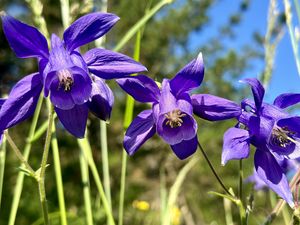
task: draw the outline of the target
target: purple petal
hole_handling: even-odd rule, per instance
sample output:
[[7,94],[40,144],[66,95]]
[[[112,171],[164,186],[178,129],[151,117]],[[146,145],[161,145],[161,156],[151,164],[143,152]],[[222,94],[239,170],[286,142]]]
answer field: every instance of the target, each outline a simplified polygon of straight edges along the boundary
[[251,87],[254,98],[256,109],[258,111],[259,111],[262,104],[263,99],[265,91],[264,88],[260,82],[260,81],[255,78],[246,78],[248,79],[241,80],[241,82],[249,84]]
[[101,13],[97,12],[95,13],[91,13],[81,17],[74,22],[64,33],[64,41],[67,49],[71,52],[78,47],[79,47],[93,41],[107,33],[114,25],[119,19],[116,15],[108,13]]
[[2,106],[7,99],[1,98],[0,99],[0,110]]
[[67,131],[71,133],[73,135],[78,138],[83,138],[85,133],[86,126],[88,114],[88,108],[86,104],[81,104],[83,105],[76,105],[71,109],[67,110],[63,110],[56,107],[55,106],[55,110],[59,119]]
[[123,144],[125,149],[129,155],[133,155],[140,147],[143,143],[144,143],[155,134],[155,126],[152,113],[152,110],[145,110],[140,113],[132,122],[128,128],[125,135],[124,142]]
[[91,95],[92,87],[92,81],[89,75],[84,72],[86,71],[84,71],[79,68],[76,69],[76,71],[74,67],[73,71],[74,73],[73,78],[74,76],[74,84],[72,85],[70,93],[72,97],[75,104],[80,105],[88,101]]
[[165,116],[166,115],[162,115],[158,118],[157,127],[157,131],[160,136],[170,145],[174,145],[178,144],[184,140],[189,140],[194,137],[197,131],[197,123],[193,117],[189,115],[187,115],[181,118],[183,120],[182,125],[177,127],[173,127],[173,128],[166,124],[167,120]]
[[23,121],[29,117],[34,113],[39,96],[42,89],[41,77],[39,73],[35,73],[27,76],[20,80],[14,87],[10,93],[8,99],[4,103],[1,108],[0,113],[0,130],[4,130],[17,124]]
[[202,118],[207,120],[214,121],[223,120],[232,118],[237,117],[241,114],[241,107],[237,104],[229,100],[208,94],[197,94],[191,96],[193,108],[193,112],[198,116]]
[[254,157],[255,168],[258,175],[267,185],[269,187],[281,197],[293,208],[294,206],[293,197],[287,180],[281,168],[272,154],[268,151],[256,150]]
[[160,114],[165,114],[174,110],[177,109],[177,100],[175,96],[173,94],[171,90],[169,81],[168,79],[164,79],[162,83],[162,87],[161,94],[159,101]]
[[296,104],[300,102],[300,94],[296,93],[285,93],[280,95],[275,99],[273,104],[278,107],[283,109]]
[[114,98],[113,94],[111,90],[108,86],[103,80],[99,78],[94,76],[93,79],[92,86],[92,90],[90,100],[87,105],[94,115],[101,119],[106,121],[109,120],[114,102]]
[[189,140],[184,140],[181,142],[175,145],[171,145],[171,147],[173,151],[179,159],[183,160],[190,156],[194,153],[196,152],[197,148],[197,142],[198,144],[197,136],[195,136],[195,137]]
[[94,48],[89,51],[83,56],[85,61],[88,66],[90,72],[104,79],[108,79],[123,78],[124,76],[145,71],[148,69],[142,65],[131,58],[125,55],[104,49]]
[[19,21],[8,15],[3,15],[5,16],[1,16],[2,20],[3,30],[11,48],[13,49],[17,56],[21,58],[36,57],[48,58],[48,54],[49,54],[47,42],[45,37],[34,27],[28,25]]
[[184,92],[186,92],[190,90],[199,86],[200,86],[204,76],[204,65],[202,55],[200,52],[197,58],[193,60],[177,73],[177,75],[171,80],[170,81],[170,86],[175,95],[179,95]]
[[58,79],[57,79],[52,82],[51,89],[50,99],[52,103],[54,106],[63,110],[69,110],[73,108],[75,104],[71,95],[70,92],[66,92],[63,88],[59,88],[60,85]]
[[117,82],[123,90],[133,97],[136,100],[142,102],[157,102],[159,98],[160,94],[160,91],[158,87],[154,81],[150,78],[144,75],[137,75],[139,76],[134,76],[125,78],[117,79]]
[[249,132],[245,130],[237,128],[230,128],[225,132],[224,136],[224,140],[223,147],[221,164],[224,165],[230,160],[237,160],[241,159],[248,158],[250,153],[250,145],[249,140],[250,142]]

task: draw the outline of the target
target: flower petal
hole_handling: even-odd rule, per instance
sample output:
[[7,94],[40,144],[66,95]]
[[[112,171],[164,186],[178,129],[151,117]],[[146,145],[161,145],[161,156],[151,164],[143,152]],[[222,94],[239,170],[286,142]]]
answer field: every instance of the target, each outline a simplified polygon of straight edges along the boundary
[[125,55],[104,49],[94,48],[87,52],[83,57],[88,66],[90,72],[101,78],[106,79],[122,78],[126,75],[147,71],[147,68],[138,62],[129,57]]
[[117,82],[123,90],[133,97],[136,100],[142,102],[157,102],[159,98],[160,94],[160,91],[158,87],[154,81],[150,78],[144,75],[137,75],[139,76],[134,76],[125,78],[117,79]]
[[300,94],[298,93],[285,93],[280,95],[275,99],[273,104],[278,107],[283,109],[296,104],[300,102]]
[[143,143],[144,143],[155,134],[155,126],[153,118],[152,110],[145,110],[138,114],[137,116],[132,122],[128,128],[125,134],[124,142],[123,144],[125,149],[129,155],[133,155],[140,147]]
[[103,120],[109,120],[114,102],[114,98],[113,93],[106,83],[101,79],[95,76],[93,78],[92,86],[92,90],[91,94],[90,101],[88,101],[88,106],[94,115]]
[[28,25],[19,21],[8,15],[3,15],[5,16],[1,16],[2,20],[3,30],[11,48],[12,48],[18,57],[22,58],[37,57],[48,58],[48,54],[49,54],[47,42],[46,38],[34,27]]
[[86,104],[81,104],[83,105],[75,105],[72,109],[66,110],[65,110],[55,107],[55,110],[59,119],[67,131],[71,133],[73,135],[78,138],[83,138],[85,133],[86,126],[88,114],[88,108]]
[[59,88],[60,85],[58,79],[57,79],[52,82],[51,83],[51,88],[50,99],[52,103],[54,106],[63,110],[69,110],[73,108],[75,104],[71,95],[70,92],[66,92],[63,88]]
[[73,70],[74,76],[73,74],[74,80],[74,84],[72,85],[70,93],[75,104],[80,105],[88,101],[90,97],[92,89],[92,81],[89,75],[84,72],[86,71],[84,71],[79,68],[73,68]]
[[241,114],[241,107],[237,104],[229,100],[208,94],[196,94],[191,96],[193,108],[193,112],[198,116],[202,118],[207,120],[214,121],[223,120],[232,118],[237,117]]
[[2,131],[17,124],[18,123],[23,121],[29,117],[34,113],[39,96],[43,86],[42,87],[41,77],[39,73],[35,73],[27,76],[20,80],[14,87],[10,93],[8,99],[4,103],[1,108],[0,113],[0,130]]
[[200,52],[197,58],[193,60],[178,72],[174,78],[170,80],[170,86],[175,95],[177,96],[184,92],[186,92],[190,90],[199,86],[200,86],[204,76],[204,65],[202,55]]
[[268,151],[256,150],[254,157],[255,168],[258,176],[266,183],[268,187],[269,187],[281,197],[293,208],[294,206],[293,197],[286,177],[281,168],[272,154]]
[[79,47],[93,41],[107,33],[114,25],[119,19],[116,15],[108,13],[101,13],[97,12],[95,13],[91,13],[81,17],[74,22],[64,33],[64,40],[67,50],[70,52]]
[[254,78],[248,78],[240,81],[243,83],[246,83],[250,85],[251,87],[254,98],[256,108],[257,112],[259,111],[262,104],[263,99],[265,91],[264,88],[258,79]]
[[173,151],[179,159],[183,160],[195,153],[197,149],[197,145],[198,141],[197,138],[197,134],[195,137],[189,140],[184,140],[179,143],[175,145],[171,145],[171,147]]
[[250,141],[249,132],[245,130],[232,127],[234,128],[230,128],[225,132],[224,136],[224,140],[223,147],[221,164],[224,165],[230,160],[235,159],[233,160],[245,159],[243,158],[248,158],[250,153]]
[[177,109],[177,100],[175,96],[173,94],[171,90],[169,80],[167,79],[163,79],[161,90],[161,93],[159,101],[160,114],[164,114],[172,111],[175,109]]

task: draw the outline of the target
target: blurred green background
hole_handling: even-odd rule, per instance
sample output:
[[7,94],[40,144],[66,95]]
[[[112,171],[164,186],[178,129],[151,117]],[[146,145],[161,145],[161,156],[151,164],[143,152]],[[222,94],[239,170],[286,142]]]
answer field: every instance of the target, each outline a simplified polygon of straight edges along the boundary
[[[148,22],[143,32],[140,61],[149,69],[148,76],[160,82],[164,77],[170,78],[201,51],[203,55],[206,68],[204,81],[196,92],[213,94],[238,101],[250,94],[249,90],[236,84],[239,79],[255,69],[255,76],[265,74],[265,57],[264,40],[265,32],[255,31],[249,34],[246,44],[239,41],[242,37],[237,31],[243,24],[244,16],[252,5],[252,0],[234,0],[235,10],[228,12],[224,9],[221,22],[217,33],[209,33],[209,29],[215,18],[214,8],[227,1],[207,0],[179,0],[165,7]],[[161,180],[165,180],[167,190],[172,186],[180,170],[189,160],[181,161],[174,156],[169,146],[158,137],[154,136],[142,146],[136,154],[128,159],[125,204],[124,224],[129,225],[155,225],[159,224]],[[223,199],[207,193],[211,191],[222,191],[200,152],[191,157],[201,157],[198,162],[187,175],[177,199],[176,216],[173,221],[174,225],[184,224],[189,225],[226,224]],[[85,215],[79,161],[79,148],[74,137],[65,132],[61,124],[57,122],[57,135],[59,144],[65,197],[69,224],[85,224]],[[123,130],[123,121],[126,96],[113,80],[108,82],[115,95],[115,103],[108,129],[108,140],[113,210],[117,218],[120,182]],[[225,167],[220,166],[223,132],[235,123],[235,121],[213,123],[198,119],[199,128],[198,133],[199,139],[225,184],[237,193],[238,184],[239,162],[231,162]],[[122,18],[106,37],[106,49],[112,49],[130,28],[144,15],[147,8],[156,4],[158,0],[108,0],[108,11],[116,14]],[[18,79],[37,70],[37,62],[33,59],[18,59],[10,49],[1,28],[0,31],[0,95],[7,95],[12,87]],[[37,187],[33,179],[26,177],[17,216],[16,223],[21,225],[32,224],[41,218],[41,213]],[[8,146],[6,157],[3,192],[0,213],[0,224],[7,225],[19,164],[19,162]],[[52,155],[50,153],[46,177],[46,192],[53,225],[59,224],[57,195]],[[44,14],[50,33],[63,34],[59,0],[44,0]],[[24,0],[0,0],[0,9],[5,11],[29,24],[35,24],[29,7]],[[254,191],[254,207],[249,224],[260,224],[272,209],[268,192],[258,192]],[[89,137],[100,175],[102,174],[99,120],[90,114],[88,125]],[[105,224],[106,220],[93,179],[91,179],[92,204],[95,224]],[[96,11],[102,7],[96,0],[95,5],[90,7],[85,0],[71,0],[72,15],[75,19],[81,16],[83,11]],[[9,130],[21,150],[25,143],[30,121],[26,121]],[[40,140],[34,143],[29,161],[33,168],[38,168],[42,154],[44,135]],[[280,11],[275,19],[276,25],[270,36],[276,37],[283,28],[284,19]],[[244,162],[245,177],[251,174],[253,166],[252,156]],[[120,52],[133,56],[134,38]],[[245,184],[245,199],[253,192],[252,184]],[[239,221],[238,209],[232,204],[233,221]],[[134,112],[134,116],[147,106],[136,103]],[[39,120],[39,126],[47,119],[47,111],[43,110]],[[228,43],[242,43],[239,49]],[[257,75],[257,64],[263,65]],[[281,217],[273,224],[282,224]],[[260,21],[267,21],[267,17],[261,17]],[[83,51],[93,47],[90,43]]]

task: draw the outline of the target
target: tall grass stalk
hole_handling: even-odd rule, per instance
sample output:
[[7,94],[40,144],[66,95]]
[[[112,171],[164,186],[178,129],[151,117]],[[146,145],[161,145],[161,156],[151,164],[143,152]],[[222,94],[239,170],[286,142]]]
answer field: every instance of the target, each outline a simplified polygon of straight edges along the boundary
[[81,151],[79,156],[81,172],[83,187],[84,201],[86,217],[86,224],[89,225],[93,225],[92,204],[91,206],[90,184],[89,179],[88,165],[82,151]]
[[97,168],[92,155],[92,152],[90,144],[87,138],[86,137],[82,139],[77,139],[77,141],[87,161],[90,168],[95,182],[100,196],[101,200],[103,204],[104,210],[108,219],[110,224],[115,225],[115,223],[112,212],[111,207],[110,209],[109,204],[104,191],[101,179],[98,172]]
[[[14,225],[15,223],[18,208],[20,200],[23,187],[24,177],[25,175],[21,170],[18,174],[14,191],[11,209],[10,212],[8,223],[8,225]],[[32,122],[30,126],[29,133],[27,139],[28,140],[25,146],[24,150],[23,155],[26,160],[28,160],[30,152],[32,146],[32,142],[30,141],[33,137],[35,133],[35,131],[40,113],[43,100],[43,93],[41,93],[34,114]]]
[[290,0],[284,0],[285,12],[286,21],[286,25],[287,25],[291,42],[294,55],[294,57],[296,64],[298,72],[299,77],[300,75],[300,63],[299,54],[298,43],[295,36],[294,29],[292,21],[292,14],[291,5],[289,1]]
[[6,140],[4,136],[3,138],[0,150],[0,210],[1,208],[2,191],[3,187],[4,173],[5,168],[6,152]]

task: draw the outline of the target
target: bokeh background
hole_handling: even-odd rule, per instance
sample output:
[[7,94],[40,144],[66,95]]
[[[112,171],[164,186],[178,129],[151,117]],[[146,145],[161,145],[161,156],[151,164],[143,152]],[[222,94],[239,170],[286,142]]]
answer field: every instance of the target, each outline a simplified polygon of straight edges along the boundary
[[[249,89],[238,82],[240,78],[253,77],[264,79],[267,73],[270,77],[267,87],[266,100],[270,102],[280,93],[292,91],[299,92],[299,79],[295,64],[289,37],[285,25],[284,8],[280,0],[272,14],[275,24],[269,31],[269,39],[265,39],[270,19],[268,12],[270,1],[263,0],[176,0],[172,4],[165,7],[148,22],[143,31],[140,60],[150,71],[146,74],[159,82],[165,77],[170,78],[201,51],[203,55],[206,69],[204,81],[196,92],[208,93],[238,101],[251,95]],[[168,192],[180,170],[189,160],[181,161],[174,156],[170,148],[158,136],[154,136],[142,146],[136,154],[128,159],[125,204],[124,225],[156,225],[160,223],[160,203],[162,186]],[[184,224],[189,225],[226,224],[223,199],[208,193],[210,191],[222,191],[199,152],[191,157],[200,157],[199,161],[186,176],[177,199],[173,221],[174,225]],[[79,161],[79,148],[74,137],[65,132],[61,124],[56,122],[62,169],[62,174],[69,225],[85,224],[85,215]],[[115,103],[108,129],[108,140],[113,212],[117,215],[119,197],[123,130],[123,122],[126,94],[112,81],[108,81],[115,94]],[[223,132],[234,124],[235,120],[215,123],[198,119],[199,128],[198,133],[199,139],[224,182],[237,193],[238,183],[239,163],[233,161],[224,167],[220,165]],[[108,11],[117,14],[121,19],[106,37],[105,48],[112,49],[131,27],[144,15],[147,8],[156,4],[158,0],[108,0]],[[18,59],[10,49],[1,28],[0,30],[0,93],[3,97],[8,94],[11,88],[20,78],[37,70],[37,62],[31,59]],[[16,224],[40,224],[41,213],[37,187],[33,179],[26,177],[16,220]],[[8,147],[5,161],[4,183],[0,208],[0,224],[7,224],[20,162]],[[272,207],[269,191],[253,191],[253,184],[245,183],[245,198],[253,194],[254,198],[254,205],[249,224],[260,224],[271,211]],[[50,153],[46,177],[46,191],[53,225],[59,224],[57,195],[52,156]],[[25,0],[0,0],[0,9],[29,24],[34,24],[34,18]],[[44,0],[44,14],[50,33],[63,34],[59,0]],[[100,174],[102,174],[99,120],[90,114],[89,119],[89,137]],[[106,219],[92,178],[90,183],[95,224],[106,224]],[[97,0],[92,7],[84,0],[71,0],[72,15],[75,20],[84,12],[101,10],[101,4]],[[30,120],[11,129],[11,134],[20,149],[25,144]],[[44,137],[34,143],[29,161],[34,168],[38,168],[42,154]],[[244,162],[244,178],[252,173],[253,161],[252,156]],[[134,37],[120,52],[133,56]],[[238,210],[233,204],[231,208],[234,221],[239,221]],[[147,106],[135,103],[134,116]],[[48,113],[44,110],[39,120],[39,126],[45,121]],[[266,58],[266,53],[271,45],[275,49]],[[282,219],[278,218],[273,224],[282,224]],[[95,46],[89,44],[83,51]],[[275,61],[269,65],[271,58]]]

